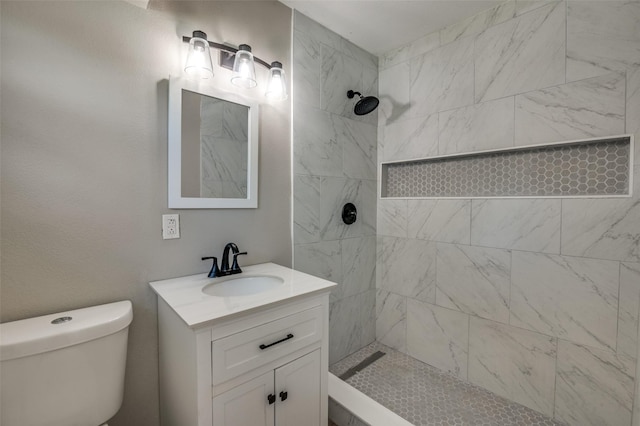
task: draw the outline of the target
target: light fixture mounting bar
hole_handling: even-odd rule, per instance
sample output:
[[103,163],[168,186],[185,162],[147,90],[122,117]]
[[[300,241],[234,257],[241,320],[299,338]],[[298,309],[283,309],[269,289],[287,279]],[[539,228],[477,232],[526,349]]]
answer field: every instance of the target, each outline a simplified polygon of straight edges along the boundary
[[[229,57],[233,57],[238,50],[238,49],[230,46],[214,42],[207,40],[209,46],[217,49],[229,55]],[[254,62],[256,62],[268,69],[270,69],[271,65],[265,61],[253,55]],[[183,42],[189,43],[192,37],[186,36],[182,36]],[[231,64],[233,64],[233,60],[231,60]],[[221,57],[221,63],[223,60]],[[227,66],[224,67],[227,68]]]

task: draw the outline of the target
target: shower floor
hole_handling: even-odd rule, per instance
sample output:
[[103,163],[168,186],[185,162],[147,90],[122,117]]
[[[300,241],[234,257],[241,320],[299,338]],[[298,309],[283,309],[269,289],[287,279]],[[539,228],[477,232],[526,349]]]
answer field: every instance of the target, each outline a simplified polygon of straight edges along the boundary
[[383,356],[350,377],[346,382],[416,426],[447,425],[486,426],[563,426],[565,425],[537,412],[449,374],[384,345],[375,342],[329,367],[330,371],[339,377],[377,351],[385,352]]

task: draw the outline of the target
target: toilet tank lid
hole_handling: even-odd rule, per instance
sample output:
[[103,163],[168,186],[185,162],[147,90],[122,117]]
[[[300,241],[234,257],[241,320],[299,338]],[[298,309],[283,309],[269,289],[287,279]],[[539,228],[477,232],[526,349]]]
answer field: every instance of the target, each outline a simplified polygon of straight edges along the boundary
[[[115,333],[129,326],[133,317],[131,301],[126,300],[118,302],[95,306],[0,324],[0,360],[4,361],[50,351],[89,341]],[[62,318],[62,320],[53,321]]]

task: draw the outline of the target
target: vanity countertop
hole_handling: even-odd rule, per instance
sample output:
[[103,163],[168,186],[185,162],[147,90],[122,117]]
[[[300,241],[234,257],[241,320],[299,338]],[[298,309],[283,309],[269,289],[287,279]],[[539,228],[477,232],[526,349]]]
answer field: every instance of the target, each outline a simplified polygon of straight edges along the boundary
[[[265,263],[243,267],[243,273],[229,277],[209,278],[206,273],[158,281],[148,283],[152,288],[183,320],[191,328],[197,328],[207,325],[211,325],[242,313],[247,313],[304,296],[329,290],[337,285],[336,283],[272,263]],[[230,279],[261,275],[276,276],[284,279],[284,284],[274,289],[251,295],[227,297],[222,297],[207,295],[202,291],[205,286]]]

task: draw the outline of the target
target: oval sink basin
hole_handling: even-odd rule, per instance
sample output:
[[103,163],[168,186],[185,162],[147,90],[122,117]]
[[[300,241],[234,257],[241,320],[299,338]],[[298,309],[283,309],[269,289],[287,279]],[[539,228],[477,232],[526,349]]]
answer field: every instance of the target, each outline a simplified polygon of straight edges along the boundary
[[231,297],[253,295],[274,289],[284,284],[283,278],[272,276],[246,276],[227,279],[225,281],[209,284],[202,289],[203,293],[213,296],[222,297]]

